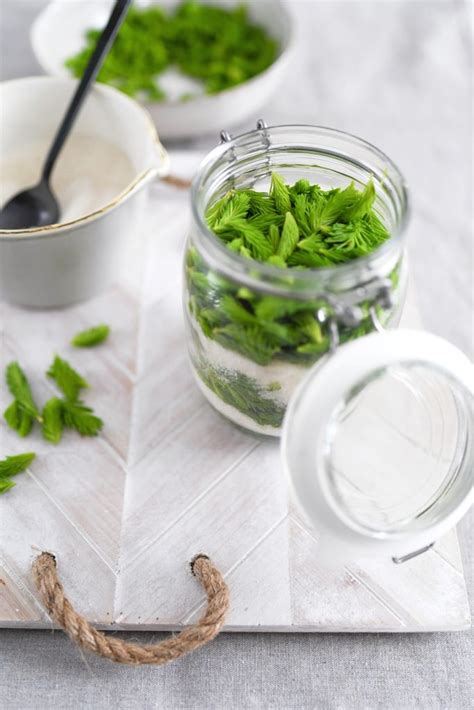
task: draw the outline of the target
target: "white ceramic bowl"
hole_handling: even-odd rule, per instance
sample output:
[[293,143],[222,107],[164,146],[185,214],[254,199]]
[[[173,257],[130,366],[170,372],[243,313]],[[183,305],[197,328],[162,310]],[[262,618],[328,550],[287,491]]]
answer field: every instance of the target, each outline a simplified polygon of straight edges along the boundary
[[[185,102],[171,99],[163,102],[144,104],[153,118],[162,138],[171,139],[187,138],[206,133],[218,132],[241,122],[261,109],[279,85],[289,65],[294,49],[293,20],[284,3],[279,0],[246,0],[251,17],[279,42],[280,50],[277,60],[264,72],[240,85],[215,95],[203,94]],[[64,66],[65,60],[79,51],[84,45],[84,33],[88,28],[105,26],[113,0],[54,0],[38,16],[31,29],[31,42],[36,58],[46,73],[58,76],[71,76]],[[162,82],[169,94],[179,96],[186,91],[182,77],[170,72]],[[217,0],[218,5],[235,5],[239,0]],[[169,6],[177,4],[177,0],[161,0],[160,5]],[[137,0],[136,5],[150,5],[146,0]]]
[[[113,283],[124,267],[140,232],[140,219],[144,210],[148,182],[168,171],[168,157],[158,139],[154,126],[147,113],[134,101],[115,89],[97,84],[87,98],[53,172],[52,181],[55,190],[55,173],[62,168],[65,173],[64,185],[74,203],[84,198],[85,187],[89,185],[89,213],[80,202],[75,214],[59,224],[23,230],[0,230],[0,299],[31,307],[58,307],[89,299]],[[67,105],[78,83],[70,78],[34,77],[0,83],[0,152],[2,163],[0,179],[5,201],[19,189],[28,187],[38,179],[42,162]],[[126,167],[119,194],[114,194],[119,164],[122,158]],[[86,162],[93,173],[73,174],[79,161]],[[74,140],[80,151],[72,152]],[[69,184],[70,174],[78,182]],[[80,155],[83,147],[90,155]],[[63,212],[67,215],[67,205],[62,204]],[[13,183],[7,183],[13,172]],[[24,179],[28,184],[15,184]],[[14,174],[21,169],[21,175]]]

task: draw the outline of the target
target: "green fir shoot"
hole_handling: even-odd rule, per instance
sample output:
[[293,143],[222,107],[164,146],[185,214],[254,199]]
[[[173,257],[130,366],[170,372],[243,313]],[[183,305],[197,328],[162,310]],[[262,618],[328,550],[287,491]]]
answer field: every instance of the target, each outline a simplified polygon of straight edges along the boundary
[[8,456],[0,461],[0,494],[5,493],[15,486],[15,482],[11,480],[12,477],[24,472],[35,458],[35,453],[26,453],[18,455]]
[[24,373],[18,362],[11,362],[6,369],[6,379],[7,385],[18,407],[32,418],[40,420],[39,411],[34,401],[30,386]]
[[5,493],[12,489],[16,484],[12,481],[9,479],[0,479],[0,495]]
[[65,401],[63,404],[63,420],[65,426],[76,430],[81,436],[96,437],[103,427],[103,421],[94,414],[92,409],[88,407],[80,401]]
[[71,342],[74,347],[83,348],[94,347],[104,342],[108,338],[110,331],[110,327],[104,324],[99,325],[83,331],[75,335]]
[[19,436],[23,438],[29,434],[33,426],[34,420],[28,413],[21,409],[17,401],[15,399],[7,408],[4,413],[4,417],[9,427],[18,433]]
[[207,214],[208,225],[227,248],[243,257],[267,263],[278,268],[327,268],[367,255],[389,238],[389,233],[373,209],[376,196],[375,187],[371,179],[361,192],[352,182],[344,189],[337,188],[326,190],[305,180],[300,180],[292,186],[286,185],[282,177],[274,172],[271,178],[270,192],[266,194],[249,189],[232,190],[209,207]]
[[96,436],[101,430],[103,426],[103,421],[95,415],[92,409],[84,404],[79,398],[80,392],[89,386],[85,379],[76,371],[72,367],[69,363],[56,355],[53,363],[47,373],[55,382],[64,395],[64,399],[53,398],[46,404],[43,413],[44,420],[43,431],[43,437],[52,443],[58,443],[61,439],[64,428],[74,429],[82,436]]
[[0,479],[2,479],[14,476],[24,471],[35,458],[36,454],[31,452],[12,456],[8,456],[4,459],[0,461]]
[[12,429],[17,432],[20,437],[26,437],[30,432],[35,421],[41,422],[41,417],[35,402],[26,376],[18,362],[12,362],[7,367],[5,376],[7,385],[14,399],[4,412],[4,418],[8,426]]
[[90,387],[85,379],[76,371],[72,367],[67,361],[55,355],[54,360],[46,374],[53,379],[58,387],[65,396],[66,400],[73,401],[77,400],[79,394],[82,389]]
[[44,406],[42,416],[43,416],[42,433],[44,438],[51,443],[56,444],[60,442],[64,428],[63,411],[64,404],[62,399],[54,397],[49,400]]
[[298,226],[291,212],[286,212],[285,220],[280,240],[277,251],[277,255],[285,262],[291,254],[292,254],[298,243],[299,237],[299,231]]

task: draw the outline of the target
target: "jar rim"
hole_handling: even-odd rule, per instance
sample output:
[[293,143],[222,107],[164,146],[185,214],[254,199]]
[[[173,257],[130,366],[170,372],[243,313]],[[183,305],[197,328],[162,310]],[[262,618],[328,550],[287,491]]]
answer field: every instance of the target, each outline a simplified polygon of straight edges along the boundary
[[[200,246],[204,247],[206,255],[216,269],[230,276],[238,276],[248,285],[262,287],[262,280],[268,280],[275,288],[275,282],[284,288],[284,283],[290,278],[310,287],[316,278],[323,282],[331,280],[336,276],[343,280],[358,271],[374,272],[395,252],[401,252],[403,236],[409,219],[410,205],[407,183],[398,167],[385,153],[369,142],[351,133],[330,127],[308,124],[281,124],[274,126],[259,126],[253,130],[245,132],[223,142],[210,151],[201,163],[191,187],[191,202],[193,219],[198,227],[197,236]],[[386,166],[397,181],[397,194],[400,201],[400,218],[395,229],[391,231],[389,239],[368,255],[355,258],[350,261],[328,267],[297,269],[290,267],[282,268],[252,259],[246,258],[235,252],[230,251],[216,236],[208,226],[205,217],[206,206],[200,198],[202,192],[215,167],[228,151],[232,156],[235,149],[245,147],[253,137],[260,136],[275,138],[289,131],[309,131],[316,136],[344,140],[367,151]],[[326,147],[323,152],[351,162],[351,157]],[[318,144],[301,146],[318,154]],[[250,272],[259,271],[259,280],[254,277]],[[375,174],[369,166],[363,165],[370,173]],[[279,145],[272,143],[275,150]],[[291,147],[298,145],[296,141]]]

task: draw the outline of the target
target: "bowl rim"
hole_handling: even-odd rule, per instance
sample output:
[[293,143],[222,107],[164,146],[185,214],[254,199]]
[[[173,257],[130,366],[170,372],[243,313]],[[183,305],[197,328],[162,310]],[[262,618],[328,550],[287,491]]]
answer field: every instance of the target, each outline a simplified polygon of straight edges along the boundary
[[[91,90],[105,96],[109,95],[115,100],[119,100],[132,106],[144,118],[144,129],[148,134],[159,156],[160,167],[150,168],[138,174],[129,185],[104,206],[75,219],[44,226],[12,230],[0,229],[0,241],[30,240],[41,238],[45,236],[60,236],[74,228],[83,226],[105,215],[134,194],[144,183],[157,176],[163,176],[167,174],[170,160],[167,152],[160,141],[155,125],[147,110],[138,102],[111,86],[96,83]],[[0,83],[0,91],[11,85],[29,84],[33,82],[40,84],[77,84],[78,80],[70,77],[43,75],[36,75],[7,80]]]
[[[207,102],[234,94],[247,87],[257,84],[269,75],[285,66],[296,49],[296,23],[292,14],[289,9],[289,2],[282,0],[271,0],[275,5],[275,10],[282,15],[286,29],[286,36],[283,40],[277,57],[266,69],[241,83],[213,94],[199,94],[184,101],[179,99],[156,101],[144,101],[134,98],[140,105],[148,109],[190,107],[200,101]],[[36,17],[30,28],[30,44],[36,60],[44,72],[49,76],[57,78],[73,78],[66,70],[56,73],[51,73],[51,66],[46,66],[42,60],[38,51],[38,28],[48,14],[56,7],[63,7],[65,3],[60,0],[51,0]],[[101,3],[106,3],[110,0],[100,0]],[[106,86],[112,86],[109,84],[102,84]]]

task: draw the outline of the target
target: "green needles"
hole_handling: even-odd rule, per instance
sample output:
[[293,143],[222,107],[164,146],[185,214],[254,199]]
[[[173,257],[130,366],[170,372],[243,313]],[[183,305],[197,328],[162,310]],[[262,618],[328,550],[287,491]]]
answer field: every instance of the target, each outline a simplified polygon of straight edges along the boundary
[[36,455],[33,453],[24,453],[13,456],[8,456],[2,460],[0,460],[0,494],[5,493],[16,485],[14,481],[10,479],[26,470],[30,463],[34,460]]
[[5,422],[23,438],[30,433],[34,423],[38,422],[41,426],[44,438],[51,443],[56,444],[60,442],[64,428],[70,428],[75,430],[82,436],[96,436],[104,426],[102,420],[95,415],[92,410],[81,401],[80,396],[82,390],[90,387],[85,379],[65,360],[56,355],[46,374],[53,380],[63,396],[50,398],[44,406],[41,415],[35,404],[27,378],[20,365],[16,362],[10,363],[6,369],[6,381],[9,389],[14,398],[13,402],[8,406],[4,413]]
[[77,399],[81,390],[90,386],[81,375],[74,370],[68,362],[56,355],[47,373],[47,375],[55,381],[57,386],[63,393],[67,399],[73,401]]
[[[61,392],[61,397],[53,396],[45,404],[40,413],[33,397],[31,388],[25,373],[18,362],[12,362],[6,367],[5,376],[6,384],[14,399],[4,411],[5,423],[21,437],[29,435],[36,422],[41,426],[43,438],[51,444],[59,444],[65,428],[76,430],[82,436],[90,437],[98,435],[103,426],[103,421],[80,399],[81,391],[89,387],[85,379],[64,359],[56,355],[46,374],[52,380]],[[6,493],[16,485],[10,478],[25,470],[35,457],[35,453],[25,453],[0,460],[0,494]],[[100,325],[77,334],[71,343],[77,347],[92,347],[102,342],[108,337],[110,330],[107,325]]]
[[[208,209],[207,222],[217,237],[227,248],[247,258],[285,268],[302,269],[320,267],[333,267],[369,253],[390,237],[389,233],[373,210],[375,190],[371,180],[361,192],[352,183],[346,188],[325,191],[303,179],[288,187],[279,174],[273,173],[269,193],[245,189],[231,191]],[[328,349],[328,337],[317,320],[315,311],[326,304],[315,300],[267,295],[240,286],[210,271],[195,248],[191,247],[187,254],[187,280],[190,297],[189,308],[205,336],[263,366],[276,359],[305,364],[313,362]],[[372,328],[367,308],[360,328],[360,332],[369,332]],[[352,338],[352,329],[341,326],[341,341]]]
[[278,383],[264,389],[260,387],[257,381],[241,373],[227,371],[221,368],[214,368],[208,365],[198,369],[199,375],[208,388],[224,402],[252,419],[261,426],[266,426],[277,428],[281,426],[285,410],[285,405],[270,393],[278,392],[280,387]]
[[231,191],[208,209],[207,217],[208,225],[228,248],[245,256],[283,268],[288,267],[313,268],[334,266],[368,254],[390,237],[388,232],[374,211],[375,189],[371,180],[361,192],[352,183],[344,189],[323,190],[317,185],[310,185],[309,181],[301,180],[289,187],[277,173],[273,173],[269,194],[244,189]]
[[[99,81],[113,85],[131,96],[142,95],[147,101],[159,101],[167,97],[159,84],[160,76],[168,67],[176,67],[184,74],[200,81],[206,93],[213,94],[237,85],[261,73],[275,61],[277,54],[277,44],[264,30],[249,19],[246,7],[242,5],[232,8],[224,8],[194,1],[187,1],[180,4],[169,13],[156,6],[131,9],[124,22],[98,76]],[[100,30],[92,29],[86,33],[86,44],[83,50],[66,61],[65,66],[78,78],[82,75],[100,34]],[[191,99],[189,92],[180,97],[183,101]]]
[[8,388],[14,399],[4,412],[6,423],[22,437],[27,436],[30,432],[35,421],[41,422],[41,417],[38,409],[34,401],[29,383],[23,370],[17,362],[12,362],[7,366],[5,376],[6,381]]
[[71,342],[74,347],[84,348],[97,346],[106,340],[110,333],[110,327],[104,324],[99,325],[80,332],[75,335]]
[[46,375],[54,380],[57,386],[63,392],[64,398],[53,397],[46,404],[43,411],[43,435],[45,439],[55,444],[61,440],[63,429],[68,428],[74,429],[82,436],[96,436],[103,427],[103,423],[101,419],[94,415],[93,411],[82,402],[79,397],[81,391],[89,386],[83,377],[71,367],[69,363],[56,355]]
[[[191,245],[186,253],[186,277],[188,292],[188,313],[199,336],[194,360],[197,373],[210,390],[224,402],[249,417],[259,426],[281,427],[289,384],[299,377],[291,365],[310,366],[329,351],[330,340],[327,326],[319,321],[317,313],[320,308],[331,311],[331,306],[323,294],[318,298],[306,296],[296,287],[300,270],[338,267],[370,254],[391,236],[374,209],[376,193],[371,179],[363,189],[357,189],[352,182],[346,188],[324,189],[303,179],[289,186],[279,174],[273,172],[269,192],[261,192],[245,188],[231,190],[210,206],[206,214],[208,226],[225,248],[250,261],[247,276],[255,275],[255,287],[241,284],[237,269],[235,278],[224,276],[211,268],[195,246]],[[337,324],[341,343],[373,331],[369,302],[360,302],[361,322],[355,327],[342,323]],[[271,293],[271,284],[260,289],[259,266],[257,262],[275,267],[275,278],[279,285],[285,284],[286,294]],[[212,363],[206,359],[206,339],[235,354],[222,356],[222,367],[217,367],[218,359],[214,348]],[[258,369],[275,365],[276,369],[270,372],[272,387],[263,386],[269,375]],[[397,266],[390,274],[396,289]],[[384,320],[390,314],[380,313]]]

